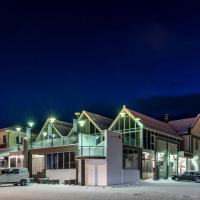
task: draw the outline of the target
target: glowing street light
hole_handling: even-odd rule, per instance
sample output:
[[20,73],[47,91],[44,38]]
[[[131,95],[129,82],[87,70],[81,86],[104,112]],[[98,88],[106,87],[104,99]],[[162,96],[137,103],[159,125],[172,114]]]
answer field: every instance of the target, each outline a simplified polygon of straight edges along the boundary
[[56,121],[56,118],[52,117],[51,117],[49,121],[50,121],[51,125],[52,124]]
[[35,124],[34,122],[30,121],[29,123],[28,121],[28,125],[31,129]]
[[43,132],[43,136],[46,137],[48,133],[47,132]]
[[21,131],[21,127],[16,127],[16,131],[19,132]]
[[18,152],[20,149],[20,135],[21,127],[16,127],[16,130],[18,134],[18,142],[17,140],[18,146]]
[[126,113],[125,112],[121,112],[120,115],[120,117],[124,118],[126,115]]

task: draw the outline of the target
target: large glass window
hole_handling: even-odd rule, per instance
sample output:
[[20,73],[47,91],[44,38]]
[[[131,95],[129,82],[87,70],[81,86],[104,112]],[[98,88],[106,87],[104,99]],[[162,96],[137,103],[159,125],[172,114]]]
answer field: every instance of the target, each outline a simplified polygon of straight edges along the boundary
[[128,146],[133,147],[140,147],[140,142],[141,144],[140,138],[140,134],[142,134],[142,129],[135,120],[131,118],[128,114],[125,113],[120,117],[119,118],[114,125],[111,130],[122,134],[123,139],[123,143]]
[[4,135],[3,138],[3,143],[6,144],[7,142],[6,135]]
[[10,167],[16,167],[16,159],[17,158],[14,157],[10,158]]
[[75,154],[76,153],[72,152],[70,154],[70,168],[75,168],[76,167]]
[[76,167],[75,154],[74,152],[64,152],[66,153],[61,153],[47,154],[47,169],[65,169],[74,168]]
[[47,154],[47,169],[52,169],[52,154]]
[[58,167],[59,169],[63,169],[63,153],[58,153]]
[[125,148],[124,151],[124,168],[127,169],[138,169],[138,152],[136,150],[129,148]]
[[195,149],[198,150],[198,139],[195,139]]
[[70,166],[69,165],[70,161],[69,163],[69,152],[65,152],[64,155],[64,167],[65,169],[69,169]]

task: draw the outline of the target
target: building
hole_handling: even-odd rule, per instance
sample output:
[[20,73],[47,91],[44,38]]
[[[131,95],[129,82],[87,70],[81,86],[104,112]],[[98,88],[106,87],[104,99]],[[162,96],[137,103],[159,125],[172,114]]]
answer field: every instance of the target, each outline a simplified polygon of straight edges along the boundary
[[24,150],[23,141],[26,136],[26,132],[25,134],[24,131],[17,131],[15,127],[10,127],[12,128],[8,128],[0,129],[0,168],[13,167],[22,167],[24,164]]
[[179,153],[179,161],[178,159],[179,167],[179,173],[182,173],[186,171],[192,170],[199,171],[200,169],[200,115],[195,116],[197,117],[183,119],[171,121],[169,121],[169,123],[183,140],[183,147]]
[[32,177],[37,178],[59,179],[62,183],[66,180],[72,180],[81,185],[92,185],[105,186],[109,185],[135,183],[142,179],[152,178],[157,179],[161,178],[166,179],[172,175],[190,170],[200,171],[200,124],[199,115],[193,118],[170,121],[166,114],[164,122],[142,114],[124,106],[114,120],[104,116],[85,111],[81,113],[76,113],[77,118],[73,120],[73,124],[57,120],[53,118],[48,118],[45,123],[34,142],[30,138],[31,128],[24,131],[17,131],[13,128],[0,130],[0,167],[28,167]]
[[139,169],[141,173],[141,178],[145,179],[148,178],[167,178],[174,174],[178,173],[178,152],[180,151],[183,140],[169,124],[152,118],[127,108],[124,106],[118,115],[109,128],[109,130],[121,134],[123,138],[124,150],[124,168]]
[[54,119],[52,118],[48,118],[40,132],[34,143],[30,145],[29,150],[29,170],[32,177],[39,178],[49,177],[51,179],[60,179],[62,183],[65,180],[70,180],[68,179],[76,180],[76,165],[75,156],[77,149],[77,137],[74,133],[72,124]]
[[113,120],[103,116],[88,112],[83,111],[79,117],[77,125],[78,141],[78,152],[76,158],[78,162],[77,170],[78,184],[85,185],[94,185],[103,186],[119,184],[123,184],[134,183],[139,180],[139,169],[125,168],[123,166],[123,139],[120,134],[109,130],[110,125],[112,124]]

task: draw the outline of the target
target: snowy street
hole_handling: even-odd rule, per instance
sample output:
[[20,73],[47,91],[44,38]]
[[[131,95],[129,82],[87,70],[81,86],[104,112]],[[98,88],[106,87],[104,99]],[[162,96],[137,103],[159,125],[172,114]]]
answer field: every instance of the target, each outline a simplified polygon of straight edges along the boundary
[[33,184],[24,187],[8,185],[4,186],[0,186],[0,199],[5,200],[36,200],[34,199],[41,200],[96,200],[105,200],[107,199],[112,200],[117,200],[121,199],[126,200],[147,200],[151,199],[160,200],[170,200],[174,199],[183,200],[199,200],[200,196],[200,184],[194,183],[184,182],[162,181],[155,182],[151,181],[147,181],[138,185],[132,186],[127,186],[105,187],[107,188],[99,187],[86,187],[76,186],[54,185],[45,185]]

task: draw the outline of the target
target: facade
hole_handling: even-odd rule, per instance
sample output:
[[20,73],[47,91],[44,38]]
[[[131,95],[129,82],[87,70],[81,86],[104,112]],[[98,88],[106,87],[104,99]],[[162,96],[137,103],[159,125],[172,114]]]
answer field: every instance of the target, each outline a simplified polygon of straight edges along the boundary
[[186,171],[192,170],[199,171],[200,169],[200,123],[199,114],[198,116],[193,118],[189,118],[171,121],[169,123],[183,139],[183,146],[182,151],[179,152],[179,173],[182,173]]
[[62,182],[69,179],[76,180],[76,164],[75,157],[77,149],[77,138],[73,130],[73,125],[62,121],[54,120],[48,118],[35,141],[29,148],[29,170],[32,177],[39,178],[43,178],[47,177],[51,179],[60,179]]
[[18,132],[14,129],[16,128],[3,128],[5,129],[0,129],[0,168],[13,167],[22,167],[24,163],[24,157],[23,148],[24,150],[23,143],[24,138],[26,135],[26,133],[22,132]]
[[113,120],[103,116],[88,112],[83,111],[79,118],[77,123],[78,143],[78,153],[76,158],[78,162],[77,170],[78,184],[85,185],[93,185],[104,186],[117,184],[121,184],[136,183],[139,179],[139,169],[125,168],[123,166],[123,139],[120,134],[109,130],[110,125],[112,124]]
[[166,119],[164,122],[158,120],[142,114],[123,106],[123,107],[114,120],[100,115],[85,111],[77,115],[77,119],[74,119],[73,124],[57,120],[53,118],[48,118],[33,143],[29,136],[31,130],[27,128],[26,133],[16,131],[12,128],[8,129],[0,129],[0,167],[28,167],[32,177],[37,178],[59,179],[62,183],[66,180],[72,180],[78,184],[83,185],[92,185],[105,186],[109,185],[135,183],[142,179],[157,179],[161,178],[166,179],[172,175],[192,170],[200,171],[200,123],[199,116],[192,118],[170,121]]
[[176,133],[170,125],[166,123],[149,117],[142,114],[129,109],[124,106],[120,112],[117,117],[109,128],[109,130],[121,134],[123,138],[124,150],[124,168],[139,169],[141,174],[141,178],[145,179],[148,178],[167,178],[174,174],[178,174],[178,153],[180,150],[183,139],[179,136]]

